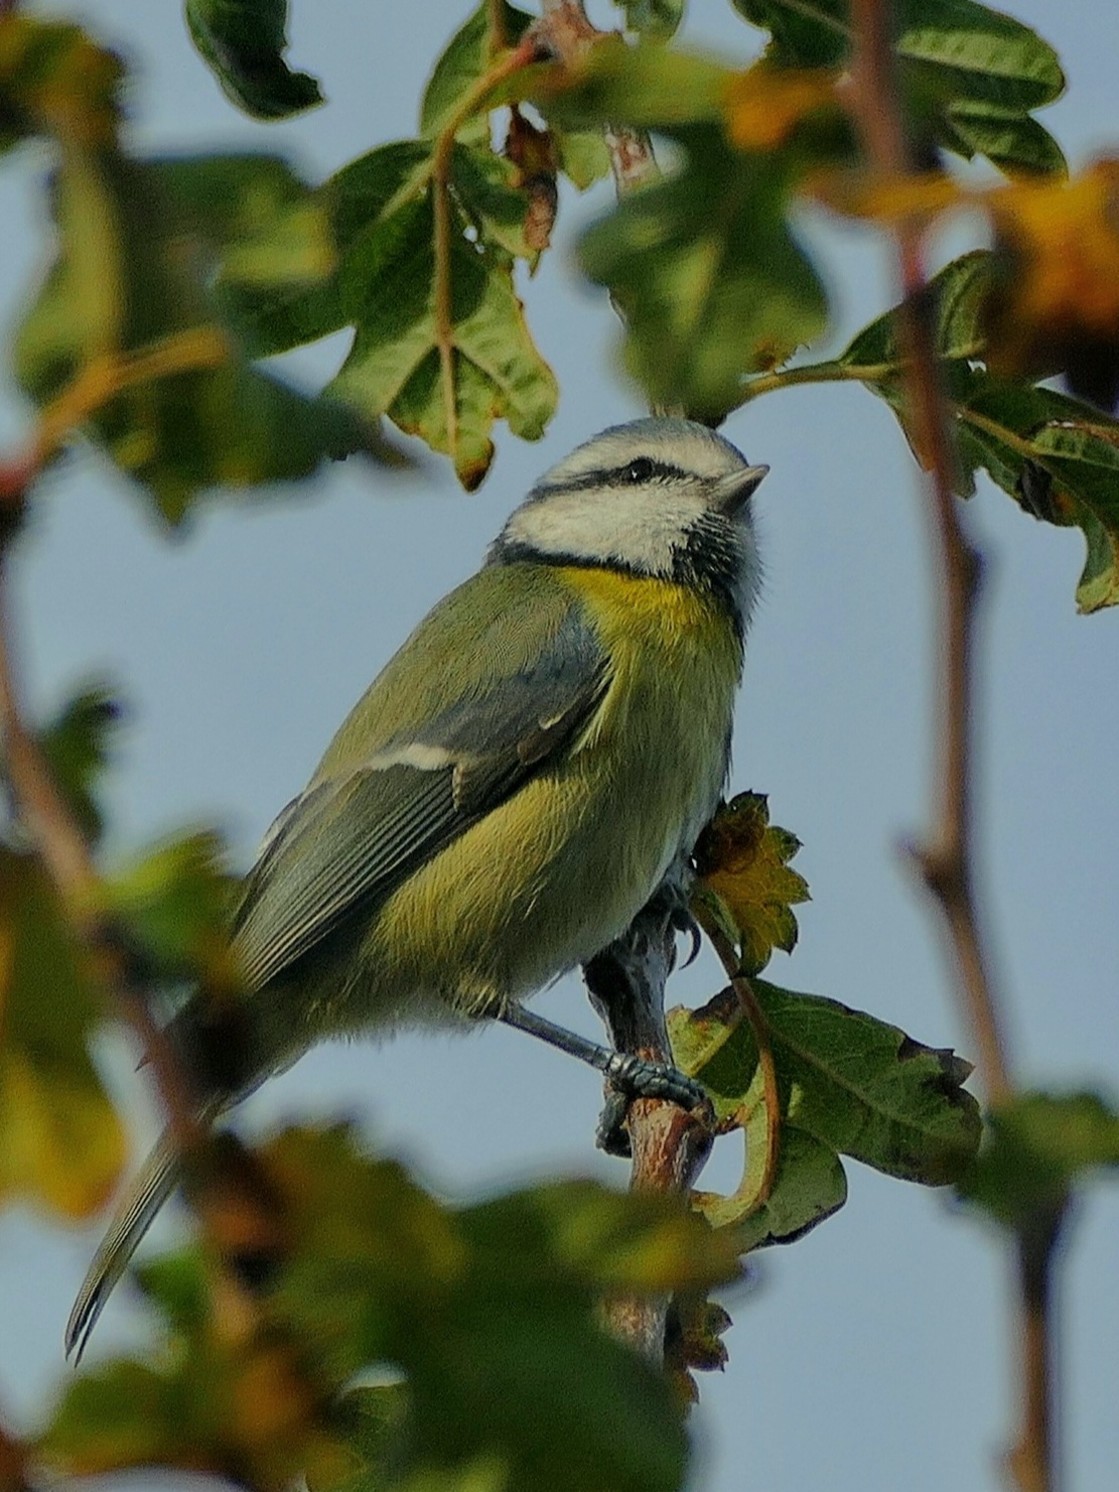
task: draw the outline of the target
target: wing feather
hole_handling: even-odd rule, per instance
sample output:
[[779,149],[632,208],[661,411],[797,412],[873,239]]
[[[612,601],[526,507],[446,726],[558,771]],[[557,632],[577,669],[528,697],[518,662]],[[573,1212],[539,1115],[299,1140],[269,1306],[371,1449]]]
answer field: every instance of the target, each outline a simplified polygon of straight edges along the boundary
[[[412,873],[536,774],[589,723],[609,682],[608,658],[574,598],[561,626],[548,631],[534,666],[491,677],[484,686],[456,700],[417,730],[397,734],[382,742],[367,762],[337,776],[318,780],[279,817],[246,884],[234,924],[234,939],[249,986],[259,988],[291,966],[358,910],[368,914]],[[361,706],[368,713],[376,708],[377,684]]]

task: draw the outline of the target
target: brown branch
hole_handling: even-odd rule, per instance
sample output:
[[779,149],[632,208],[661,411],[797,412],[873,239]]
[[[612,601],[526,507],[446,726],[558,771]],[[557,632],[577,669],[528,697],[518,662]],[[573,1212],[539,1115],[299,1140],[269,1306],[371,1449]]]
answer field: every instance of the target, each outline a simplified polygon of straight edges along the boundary
[[[1013,1096],[1012,1079],[974,893],[972,843],[972,775],[971,771],[974,619],[981,572],[980,557],[964,531],[953,489],[954,463],[947,402],[942,395],[935,342],[928,315],[921,217],[910,213],[894,225],[903,298],[899,313],[913,443],[930,476],[930,519],[939,568],[940,634],[939,730],[932,828],[913,854],[930,892],[940,907],[955,961],[957,989],[976,1044],[979,1070],[991,1107],[1005,1105]],[[1062,1204],[1044,1216],[1028,1218],[1017,1228],[1019,1324],[1022,1383],[1022,1425],[1007,1463],[1021,1492],[1051,1492],[1055,1485],[1051,1297],[1055,1250],[1064,1210]],[[854,98],[863,140],[873,168],[885,179],[900,180],[910,168],[891,43],[889,0],[851,0],[855,39]]]
[[11,622],[7,608],[5,558],[0,558],[0,739],[3,743],[5,768],[23,826],[58,895],[73,930],[111,990],[118,1008],[141,1040],[164,1100],[177,1141],[185,1150],[198,1140],[197,1106],[182,1067],[152,1015],[147,990],[126,935],[104,909],[105,898],[90,850],[33,734],[26,727],[17,694],[11,652]]
[[[584,970],[590,1000],[606,1024],[614,1050],[632,1052],[664,1064],[673,1061],[664,1018],[664,988],[674,961],[675,939],[672,892],[657,896],[638,916],[623,937],[593,958]],[[631,1189],[687,1195],[709,1154],[714,1135],[709,1111],[687,1111],[668,1101],[640,1098],[629,1105],[625,1123],[632,1156]],[[623,1298],[612,1302],[606,1315],[616,1334],[659,1365],[663,1360],[669,1299]]]
[[[972,881],[971,826],[972,636],[981,560],[963,530],[953,489],[954,462],[946,405],[941,393],[936,351],[926,311],[922,222],[916,215],[900,217],[895,229],[902,294],[899,316],[914,445],[930,475],[932,524],[939,558],[941,619],[940,739],[936,769],[936,804],[931,832],[913,854],[945,918],[967,1014],[975,1038],[980,1072],[992,1106],[1009,1096],[1010,1081],[987,955],[983,947]],[[889,26],[890,8],[883,0],[853,0],[852,13],[856,35],[854,96],[864,142],[875,169],[887,179],[898,179],[908,168],[908,154],[896,88]]]

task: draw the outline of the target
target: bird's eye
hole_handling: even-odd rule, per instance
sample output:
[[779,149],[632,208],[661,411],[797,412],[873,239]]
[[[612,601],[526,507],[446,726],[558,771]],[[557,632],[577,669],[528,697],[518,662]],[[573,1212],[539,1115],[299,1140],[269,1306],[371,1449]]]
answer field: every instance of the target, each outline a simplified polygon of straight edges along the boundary
[[628,484],[638,485],[648,482],[653,476],[656,470],[656,464],[650,459],[646,457],[640,457],[631,461],[624,470],[624,479]]

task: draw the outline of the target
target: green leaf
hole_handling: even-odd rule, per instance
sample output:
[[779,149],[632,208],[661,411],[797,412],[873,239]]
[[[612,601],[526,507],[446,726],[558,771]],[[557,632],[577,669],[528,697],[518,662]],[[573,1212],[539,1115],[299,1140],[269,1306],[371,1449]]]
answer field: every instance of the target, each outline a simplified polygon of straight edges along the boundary
[[[934,1185],[950,1182],[978,1145],[980,1122],[976,1101],[961,1087],[971,1067],[948,1050],[931,1049],[916,1042],[892,1025],[824,997],[789,992],[758,979],[751,983],[769,1030],[783,1108],[791,1123],[825,1145],[899,1179]],[[724,992],[698,1011],[672,1015],[673,1054],[680,1065],[704,1084],[719,1118],[737,1121],[754,1090],[759,1058],[754,1033],[729,992]]]
[[601,130],[568,130],[557,128],[552,131],[556,141],[561,171],[578,190],[583,191],[610,174],[611,166],[610,154]]
[[[958,492],[966,496],[973,490],[975,470],[982,469],[1033,517],[1060,526],[1078,526],[1084,532],[1088,553],[1076,597],[1080,611],[1088,612],[1119,603],[1119,422],[1091,407],[1054,390],[998,377],[977,364],[987,355],[990,297],[998,266],[990,253],[978,250],[950,263],[928,285],[937,353],[945,360],[943,373],[956,430]],[[864,327],[833,366],[837,377],[854,374],[891,405],[904,427],[907,416],[902,380],[903,369],[896,310]],[[822,363],[814,370],[825,379],[830,365]]]
[[553,121],[567,128],[602,130],[604,122],[668,130],[701,123],[721,124],[728,104],[728,94],[739,74],[705,54],[646,41],[630,46],[617,37],[601,39],[572,72],[563,74],[558,92],[553,79],[547,81],[537,101]]
[[[920,118],[938,143],[966,157],[981,152],[1003,169],[1063,170],[1064,160],[1056,143],[1030,116],[1032,111],[1055,101],[1064,90],[1064,77],[1055,51],[1022,22],[968,0],[898,0],[893,10],[902,84],[913,118]],[[852,27],[848,0],[733,0],[744,18],[771,33],[770,57],[784,66],[808,68],[848,66],[852,55]]]
[[88,1042],[103,1011],[85,976],[55,894],[33,858],[0,847],[0,1202],[15,1198],[32,1201],[71,1221],[87,1217],[105,1205],[116,1184],[127,1152],[123,1128],[107,1096],[89,1054]]
[[700,126],[679,133],[688,151],[687,164],[674,175],[626,198],[611,215],[591,228],[580,245],[581,262],[591,279],[608,287],[627,318],[626,362],[654,405],[682,406],[691,416],[714,421],[739,403],[744,375],[785,361],[797,347],[821,334],[827,319],[827,298],[814,268],[789,231],[784,214],[790,184],[780,162],[731,150],[718,129]]
[[287,0],[186,0],[186,18],[192,39],[228,97],[249,115],[268,120],[286,118],[324,101],[317,81],[308,74],[290,71],[282,57],[287,48]]
[[[926,303],[932,326],[935,349],[940,357],[950,360],[979,359],[986,350],[985,308],[992,287],[994,272],[993,256],[987,251],[973,251],[951,262],[930,280],[926,292]],[[861,330],[837,360],[838,364],[849,369],[872,368],[875,383],[901,375],[903,363],[897,312],[892,309]]]
[[1085,613],[1119,603],[1119,422],[1056,391],[1000,380],[978,369],[957,375],[952,390],[962,460],[985,468],[993,480],[1034,516],[1061,526],[1078,526],[1084,531],[1089,553],[1077,592],[1078,608]]
[[[515,45],[533,20],[533,16],[503,1],[501,8],[503,37],[492,38],[490,28],[491,4],[483,0],[455,35],[437,61],[423,98],[420,116],[420,132],[426,138],[433,138],[445,127],[462,103],[466,95],[487,70],[494,50]],[[489,125],[484,113],[473,121],[465,137],[476,143],[489,143]]]
[[96,45],[84,31],[72,24],[33,18],[23,14],[8,14],[0,22],[0,153],[30,135],[44,134],[81,148],[104,148],[114,141],[120,117],[120,98],[124,67],[118,55]]
[[233,982],[233,967],[228,945],[228,916],[236,882],[227,869],[223,847],[215,833],[200,832],[159,845],[107,882],[110,909],[123,920],[137,946],[166,980],[205,979],[212,984]]
[[[776,1172],[768,1196],[744,1217],[732,1198],[714,1198],[709,1202],[701,1202],[701,1210],[715,1228],[732,1223],[743,1254],[760,1247],[794,1242],[839,1210],[847,1200],[847,1178],[837,1152],[790,1120],[782,1123]],[[760,1148],[749,1126],[744,1139],[749,1153],[753,1137],[755,1154]]]
[[281,1280],[278,1305],[310,1348],[343,1377],[369,1362],[392,1361],[404,1375],[410,1414],[405,1438],[419,1468],[469,1466],[483,1459],[504,1465],[510,1490],[586,1488],[593,1492],[677,1488],[682,1472],[683,1442],[679,1416],[662,1376],[607,1335],[598,1322],[598,1301],[603,1288],[642,1295],[730,1276],[736,1269],[732,1240],[717,1239],[665,1198],[617,1196],[587,1182],[534,1188],[462,1210],[447,1209],[419,1189],[398,1167],[362,1157],[344,1130],[289,1131],[270,1144],[264,1157],[294,1251]]
[[[431,188],[375,221],[346,257],[342,293],[347,317],[356,327],[353,347],[329,390],[371,416],[386,414],[402,429],[451,456],[462,484],[470,490],[484,477],[494,454],[490,434],[495,419],[504,418],[516,435],[538,440],[553,412],[558,394],[554,377],[532,343],[513,284],[511,259],[498,245],[468,236],[473,226],[458,203],[449,203],[453,229],[446,260],[437,259]],[[441,359],[437,277],[441,272],[449,284],[447,327],[449,376]]]
[[[291,1344],[277,1331],[252,1335],[214,1328],[210,1292],[199,1287],[211,1272],[197,1254],[176,1259],[171,1267],[145,1268],[143,1279],[149,1301],[177,1327],[173,1351],[156,1354],[146,1360],[118,1359],[73,1377],[39,1443],[38,1453],[48,1465],[72,1475],[87,1476],[139,1467],[163,1466],[207,1474],[241,1486],[264,1488],[287,1487],[307,1469],[318,1481],[340,1457],[324,1409],[324,1386],[310,1379]],[[186,1277],[194,1275],[198,1283],[195,1300],[188,1305],[182,1292]]]
[[269,356],[335,333],[348,323],[342,295],[342,272],[349,255],[360,250],[362,239],[390,204],[398,205],[421,195],[426,189],[431,167],[431,146],[421,141],[392,142],[353,161],[320,187],[313,197],[315,208],[327,215],[335,268],[322,282],[303,286],[291,283],[249,284],[224,277],[221,284],[222,303],[253,356]]
[[335,1407],[333,1417],[346,1447],[346,1458],[324,1468],[320,1475],[308,1478],[309,1492],[367,1492],[393,1483],[395,1469],[406,1459],[409,1401],[406,1385],[401,1383],[358,1388],[346,1393]]
[[68,800],[77,822],[87,840],[95,843],[100,837],[104,821],[96,793],[96,784],[109,759],[121,713],[120,705],[105,685],[91,685],[68,701],[59,714],[39,733],[39,743],[56,782]]
[[678,29],[684,14],[686,0],[614,0],[625,12],[625,30],[661,40],[670,38]]
[[[268,287],[261,293],[239,286],[235,293],[237,324],[256,355],[277,352],[351,324],[356,332],[348,357],[327,391],[371,420],[386,415],[402,429],[451,455],[464,486],[477,486],[492,459],[491,426],[500,417],[523,439],[539,439],[558,399],[554,376],[532,343],[514,287],[512,255],[536,256],[524,238],[528,198],[513,183],[512,168],[485,148],[458,143],[451,154],[448,202],[450,241],[442,268],[449,286],[450,377],[445,383],[439,350],[431,145],[419,140],[385,145],[350,164],[324,185],[318,196],[330,212],[340,268],[328,283],[304,293]],[[448,391],[453,391],[454,429],[448,417]]]
[[247,364],[221,320],[210,289],[214,268],[228,252],[233,279],[287,283],[308,269],[305,241],[292,255],[268,236],[299,193],[289,172],[270,158],[223,158],[215,162],[139,163],[114,153],[70,152],[56,184],[59,255],[18,334],[16,369],[24,389],[43,406],[80,383],[89,432],[151,496],[168,522],[180,522],[199,493],[214,486],[245,487],[311,475],[327,457],[376,448],[375,437],[351,412],[327,400],[312,399]]
[[1027,1226],[1032,1218],[1062,1209],[1070,1190],[1093,1171],[1119,1169],[1119,1113],[1096,1094],[1085,1092],[1062,1095],[1037,1092],[1018,1095],[989,1115],[989,1140],[959,1185],[963,1195],[1009,1227]]

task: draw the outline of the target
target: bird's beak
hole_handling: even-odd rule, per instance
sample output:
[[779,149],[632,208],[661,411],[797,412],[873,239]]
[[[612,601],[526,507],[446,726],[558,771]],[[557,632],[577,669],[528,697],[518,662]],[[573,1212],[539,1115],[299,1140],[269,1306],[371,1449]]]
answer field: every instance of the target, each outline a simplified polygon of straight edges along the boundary
[[736,471],[721,482],[717,497],[717,505],[721,511],[731,516],[736,515],[742,508],[756,489],[769,470],[768,465],[755,465]]

